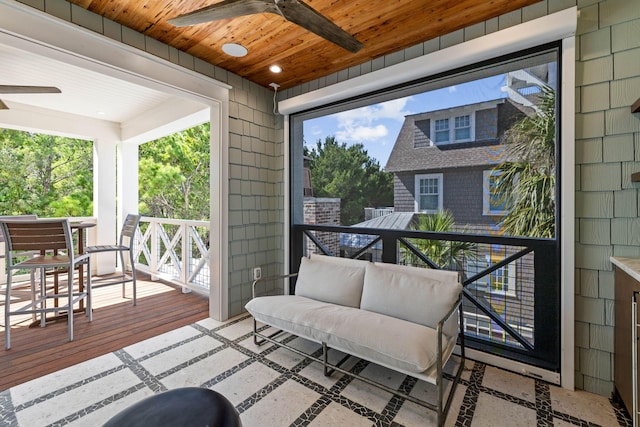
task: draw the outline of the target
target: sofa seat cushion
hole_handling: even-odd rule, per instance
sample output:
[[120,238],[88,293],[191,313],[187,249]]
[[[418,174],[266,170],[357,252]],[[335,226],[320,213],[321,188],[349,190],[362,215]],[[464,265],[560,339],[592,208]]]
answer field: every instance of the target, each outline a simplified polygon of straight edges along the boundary
[[288,332],[320,343],[324,342],[330,347],[373,362],[379,362],[387,366],[410,372],[423,373],[436,362],[437,334],[434,329],[418,324],[372,312],[318,301],[295,295],[258,297],[252,300],[246,305],[246,309],[259,321]]

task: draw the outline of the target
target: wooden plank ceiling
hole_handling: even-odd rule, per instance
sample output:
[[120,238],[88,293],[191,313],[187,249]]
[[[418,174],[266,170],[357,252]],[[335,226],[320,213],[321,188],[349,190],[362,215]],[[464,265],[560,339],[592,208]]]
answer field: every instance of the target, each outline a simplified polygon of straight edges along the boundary
[[[302,0],[308,5],[357,38],[364,46],[359,52],[351,53],[273,13],[263,13],[178,28],[168,23],[168,19],[220,2],[215,0],[68,0],[73,3],[210,63],[232,72],[265,87],[274,82],[286,89],[374,59],[535,3],[541,0]],[[221,50],[224,43],[237,43],[248,49],[248,55],[239,58],[227,55]],[[271,73],[268,68],[273,64],[279,65],[283,71],[279,74]]]

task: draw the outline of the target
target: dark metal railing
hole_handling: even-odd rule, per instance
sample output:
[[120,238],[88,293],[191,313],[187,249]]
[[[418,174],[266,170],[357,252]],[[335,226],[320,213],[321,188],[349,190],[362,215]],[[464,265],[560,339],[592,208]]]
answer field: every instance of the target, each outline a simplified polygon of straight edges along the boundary
[[[298,224],[291,227],[291,259],[292,273],[297,271],[300,258],[310,252],[354,258],[363,258],[379,262],[416,265],[426,268],[454,270],[460,272],[464,298],[463,305],[466,343],[469,347],[496,354],[549,370],[558,370],[560,357],[560,303],[559,248],[558,241],[551,239],[521,238],[448,232],[444,233],[427,231],[374,229],[370,228]],[[358,245],[348,244],[344,241],[357,241]],[[295,290],[295,280],[289,285]],[[346,236],[352,239],[340,239]]]

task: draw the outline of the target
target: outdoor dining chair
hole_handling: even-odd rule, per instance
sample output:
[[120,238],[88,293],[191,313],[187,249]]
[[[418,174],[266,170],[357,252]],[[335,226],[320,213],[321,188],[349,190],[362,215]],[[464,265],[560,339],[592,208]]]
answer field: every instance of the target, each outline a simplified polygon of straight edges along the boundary
[[[0,271],[5,272],[5,241],[4,234],[0,227]],[[0,221],[7,220],[33,220],[37,219],[37,215],[31,214],[23,215],[0,216]],[[35,289],[34,270],[30,270],[31,298],[34,298],[35,293]],[[33,313],[33,321],[36,321],[36,315],[37,314]],[[31,253],[25,253],[26,255]],[[15,273],[14,278],[15,280]]]
[[[138,227],[141,215],[135,214],[128,214],[125,220],[120,233],[119,242],[117,245],[103,245],[89,246],[85,248],[85,253],[92,254],[106,252],[115,252],[119,254],[120,266],[122,270],[122,274],[117,276],[111,276],[94,280],[93,289],[118,284],[122,284],[122,297],[125,298],[125,284],[132,281],[133,293],[133,306],[137,305],[136,276],[136,271],[134,255],[135,234]],[[124,257],[125,252],[129,252],[129,258],[131,269],[131,276],[127,275]]]
[[[46,313],[60,313],[66,311],[69,341],[73,341],[73,307],[77,302],[87,299],[85,312],[91,322],[92,318],[91,299],[90,258],[88,254],[75,255],[70,226],[67,219],[11,220],[5,219],[0,221],[0,225],[5,239],[7,280],[5,294],[5,349],[10,349],[10,317],[25,314],[40,314],[41,326],[46,325]],[[29,304],[16,309],[11,307],[12,276],[14,272],[23,270],[40,271],[40,286]],[[67,273],[67,284],[66,291],[60,290],[56,293],[48,293],[46,283],[46,269],[64,269]],[[87,265],[86,286],[83,292],[74,292],[74,273],[77,267],[82,268]],[[47,300],[54,300],[58,303],[51,307],[47,306]]]

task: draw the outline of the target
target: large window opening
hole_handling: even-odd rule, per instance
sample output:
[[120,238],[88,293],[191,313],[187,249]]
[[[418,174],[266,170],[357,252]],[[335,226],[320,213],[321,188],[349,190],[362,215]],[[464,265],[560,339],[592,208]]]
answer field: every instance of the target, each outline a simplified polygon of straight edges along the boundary
[[137,261],[140,269],[186,288],[207,294],[210,286],[210,246],[211,240],[210,221],[210,124],[207,122],[140,145],[138,169],[139,211],[145,215],[141,221],[138,245],[141,249]]
[[[299,114],[293,118],[296,138],[309,162],[311,190],[316,197],[340,198],[342,208],[350,209],[351,215],[341,217],[340,225],[356,225],[368,219],[364,213],[382,209],[386,212],[428,212],[449,211],[455,219],[454,229],[513,236],[551,237],[555,235],[555,214],[556,94],[558,86],[558,50],[554,49],[523,55],[491,65],[484,65],[400,88]],[[442,187],[442,194],[437,194],[437,188],[427,193],[423,191],[435,185]],[[442,179],[421,179],[438,173]],[[525,214],[528,224],[516,224]],[[526,206],[532,199],[540,205]],[[526,201],[523,194],[535,194]],[[349,223],[345,219],[359,221]]]
[[[291,119],[292,265],[296,266],[300,256],[313,252],[459,271],[464,285],[465,333],[473,347],[550,370],[559,370],[560,243],[557,234],[559,172],[556,160],[559,145],[557,120],[559,81],[559,48],[554,44],[383,91],[293,115]],[[309,188],[302,188],[303,176],[307,176]]]

